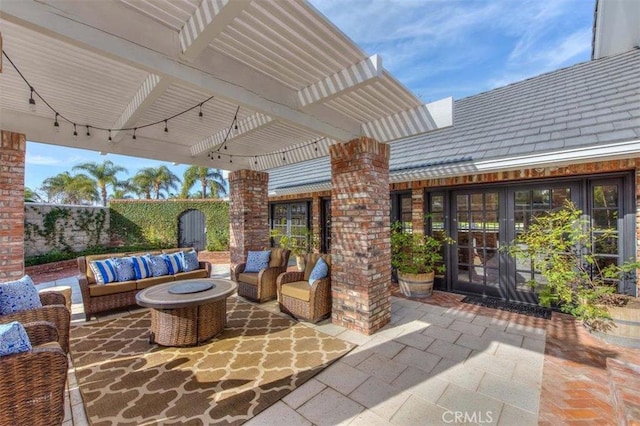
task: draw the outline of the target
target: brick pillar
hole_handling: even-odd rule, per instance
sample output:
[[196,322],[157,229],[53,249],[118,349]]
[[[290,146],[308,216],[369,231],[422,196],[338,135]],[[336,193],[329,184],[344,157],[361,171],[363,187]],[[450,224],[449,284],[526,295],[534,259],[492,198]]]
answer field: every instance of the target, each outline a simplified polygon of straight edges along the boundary
[[365,136],[343,144],[337,144],[330,147],[332,174],[332,249],[332,322],[365,334],[371,334],[390,321],[390,283],[391,277],[390,250],[389,147]]
[[243,263],[246,259],[246,253],[250,250],[262,250],[269,246],[268,201],[268,173],[249,170],[239,170],[229,173],[230,199],[229,215],[230,225],[230,260],[232,264]]
[[24,271],[24,171],[26,138],[24,134],[15,133],[1,130],[0,153],[0,282],[22,277]]
[[412,222],[413,232],[420,235],[424,234],[425,222],[424,188],[413,188],[412,191]]

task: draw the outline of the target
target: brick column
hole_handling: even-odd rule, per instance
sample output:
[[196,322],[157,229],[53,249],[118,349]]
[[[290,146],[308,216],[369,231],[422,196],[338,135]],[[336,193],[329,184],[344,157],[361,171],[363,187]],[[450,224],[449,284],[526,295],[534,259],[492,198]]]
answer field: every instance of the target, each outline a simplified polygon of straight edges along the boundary
[[333,145],[330,149],[332,173],[332,269],[331,273],[333,302],[332,311],[332,322],[365,334],[371,334],[390,321],[390,282],[391,278],[390,249],[389,146],[364,136],[344,144]]
[[1,130],[0,153],[0,282],[22,277],[24,271],[24,171],[26,138],[24,134],[15,133]]
[[424,234],[425,221],[424,188],[413,188],[412,191],[412,222],[413,232],[420,235]]
[[243,263],[246,259],[246,253],[250,250],[262,250],[269,246],[268,201],[268,173],[249,170],[239,170],[229,173],[230,199],[229,213],[230,227],[230,260],[232,264]]

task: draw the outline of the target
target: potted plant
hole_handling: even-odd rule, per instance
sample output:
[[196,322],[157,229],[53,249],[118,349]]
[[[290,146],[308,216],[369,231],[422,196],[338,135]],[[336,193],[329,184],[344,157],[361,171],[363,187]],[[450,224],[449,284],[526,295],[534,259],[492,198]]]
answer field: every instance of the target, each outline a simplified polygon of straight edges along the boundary
[[299,271],[303,271],[305,266],[304,255],[318,249],[319,245],[319,241],[318,236],[314,234],[311,230],[305,228],[293,234],[284,234],[278,230],[271,230],[271,236],[277,243],[279,247],[290,250],[292,256],[294,256],[296,260],[296,265]]
[[391,234],[391,265],[396,269],[401,292],[407,297],[427,297],[432,294],[435,272],[441,273],[446,270],[443,261],[442,246],[450,241],[447,237],[440,238],[429,235],[416,234],[403,231],[401,222],[397,222],[392,225]]

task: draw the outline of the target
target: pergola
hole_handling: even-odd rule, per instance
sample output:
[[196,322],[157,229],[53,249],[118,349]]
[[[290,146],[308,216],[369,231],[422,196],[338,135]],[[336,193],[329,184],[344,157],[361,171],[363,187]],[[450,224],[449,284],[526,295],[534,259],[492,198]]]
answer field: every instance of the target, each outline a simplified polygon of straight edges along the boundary
[[[334,239],[334,309],[343,285],[358,287],[345,299],[367,300],[373,281],[388,282],[387,268],[369,275],[379,266],[361,268],[364,257],[382,265],[389,258],[375,247],[379,239],[388,250],[388,208],[378,207],[372,217],[354,221],[354,203],[360,206],[388,204],[388,142],[452,125],[452,98],[424,104],[383,68],[381,57],[367,54],[307,2],[292,0],[111,0],[95,1],[43,0],[3,0],[0,6],[0,27],[5,55],[0,76],[0,129],[25,136],[27,140],[92,150],[230,170],[232,262],[242,261],[248,249],[263,247],[268,241],[267,196],[268,169],[331,154],[332,159],[334,230],[346,237]],[[334,314],[334,320],[367,332],[380,326],[371,321],[341,320]],[[340,227],[341,219],[363,237],[362,241]],[[354,309],[372,313],[371,302]],[[350,278],[362,269],[364,282]]]

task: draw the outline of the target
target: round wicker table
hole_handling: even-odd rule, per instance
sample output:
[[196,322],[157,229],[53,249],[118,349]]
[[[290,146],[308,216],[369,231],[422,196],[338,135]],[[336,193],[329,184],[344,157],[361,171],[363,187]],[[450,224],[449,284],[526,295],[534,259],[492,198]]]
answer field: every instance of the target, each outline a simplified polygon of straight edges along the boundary
[[[192,279],[172,282],[150,287],[139,292],[136,296],[137,304],[151,308],[151,329],[150,342],[165,346],[189,346],[198,345],[210,339],[222,331],[226,323],[226,299],[236,291],[237,283],[224,279]],[[175,293],[179,291],[186,291],[183,293]],[[195,291],[189,293],[190,288]]]

